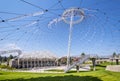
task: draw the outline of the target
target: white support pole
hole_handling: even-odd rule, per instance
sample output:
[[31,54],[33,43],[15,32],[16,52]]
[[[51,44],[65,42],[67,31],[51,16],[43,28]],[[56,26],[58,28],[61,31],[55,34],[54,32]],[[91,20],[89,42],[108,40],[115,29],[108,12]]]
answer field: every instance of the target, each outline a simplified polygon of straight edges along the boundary
[[19,65],[20,67],[19,61],[19,57],[18,60],[18,68],[20,68]]
[[68,46],[68,50],[67,63],[67,67],[71,66],[70,65],[70,56],[71,44],[72,32],[73,20],[73,15],[74,17],[73,11],[70,19],[70,24],[69,35]]

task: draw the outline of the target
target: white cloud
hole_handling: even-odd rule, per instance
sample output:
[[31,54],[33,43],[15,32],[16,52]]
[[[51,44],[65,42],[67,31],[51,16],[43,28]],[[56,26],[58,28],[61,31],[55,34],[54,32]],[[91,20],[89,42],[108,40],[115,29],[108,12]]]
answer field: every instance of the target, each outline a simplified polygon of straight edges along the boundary
[[12,44],[8,44],[5,46],[9,49],[20,49],[20,47],[19,47],[14,43],[10,43]]
[[8,50],[19,49],[20,51],[21,48],[17,45],[14,43],[8,43],[10,44],[6,44],[2,46],[0,50]]

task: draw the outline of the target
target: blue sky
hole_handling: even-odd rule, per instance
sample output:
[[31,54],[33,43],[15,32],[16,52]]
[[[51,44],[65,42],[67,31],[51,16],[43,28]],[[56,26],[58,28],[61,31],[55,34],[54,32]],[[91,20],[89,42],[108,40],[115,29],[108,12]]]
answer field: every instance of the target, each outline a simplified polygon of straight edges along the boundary
[[[24,18],[11,22],[13,21],[0,22],[0,47],[1,51],[3,49],[18,48],[26,52],[42,50],[47,50],[52,52],[59,56],[63,56],[67,55],[68,42],[69,28],[69,24],[67,24],[63,21],[51,25],[51,28],[48,28],[48,23],[53,20],[53,19],[58,18],[63,14],[64,10],[68,9],[72,7],[77,7],[87,9],[89,10],[84,10],[85,14],[85,19],[80,23],[73,26],[72,40],[71,47],[71,55],[78,55],[82,53],[83,52],[88,54],[109,55],[113,53],[114,52],[120,53],[120,5],[120,0],[68,0],[59,0],[62,3],[58,3],[58,0],[8,0],[1,0],[0,3],[0,21],[9,19],[20,16],[26,14],[34,13],[39,11],[41,12],[44,10],[48,10],[48,12],[46,12],[42,15],[31,17]],[[31,25],[29,24],[34,22],[38,20],[37,24]],[[28,2],[32,4],[25,3]]]

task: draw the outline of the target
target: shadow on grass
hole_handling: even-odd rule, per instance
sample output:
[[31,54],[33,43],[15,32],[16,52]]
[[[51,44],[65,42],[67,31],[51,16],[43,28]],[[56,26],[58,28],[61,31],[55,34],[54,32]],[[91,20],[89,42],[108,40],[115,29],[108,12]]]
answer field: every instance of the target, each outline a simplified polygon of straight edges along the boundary
[[0,75],[3,75],[3,73],[0,73]]
[[107,66],[103,65],[96,65],[96,66],[105,68]]
[[[69,73],[77,73],[77,71],[68,71],[70,72],[66,72]],[[92,70],[88,71],[79,71],[79,73],[84,72],[90,72]]]
[[13,79],[9,80],[10,79],[2,80],[0,81],[103,81],[101,80],[100,79],[96,77],[86,76],[78,76],[68,75],[66,76],[58,76],[50,77],[52,76],[42,77],[35,78],[25,79],[21,78],[17,79]]

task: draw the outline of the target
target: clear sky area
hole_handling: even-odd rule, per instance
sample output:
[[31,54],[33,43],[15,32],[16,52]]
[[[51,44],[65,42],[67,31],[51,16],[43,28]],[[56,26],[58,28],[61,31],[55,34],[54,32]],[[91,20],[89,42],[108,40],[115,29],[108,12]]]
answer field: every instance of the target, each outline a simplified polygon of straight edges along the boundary
[[71,50],[71,55],[79,55],[84,52],[84,53],[88,54],[109,55],[111,55],[113,52],[120,53],[120,0],[0,0],[0,50],[19,49],[20,49],[24,52],[41,51],[45,50],[50,51],[57,55],[58,56],[63,56],[67,55],[68,45],[68,41],[69,31],[70,25],[66,23],[62,20],[58,22],[54,20],[57,18],[61,18],[63,13],[66,9],[75,8],[79,8],[83,10],[84,12],[85,18],[79,23],[73,25],[72,35]]

